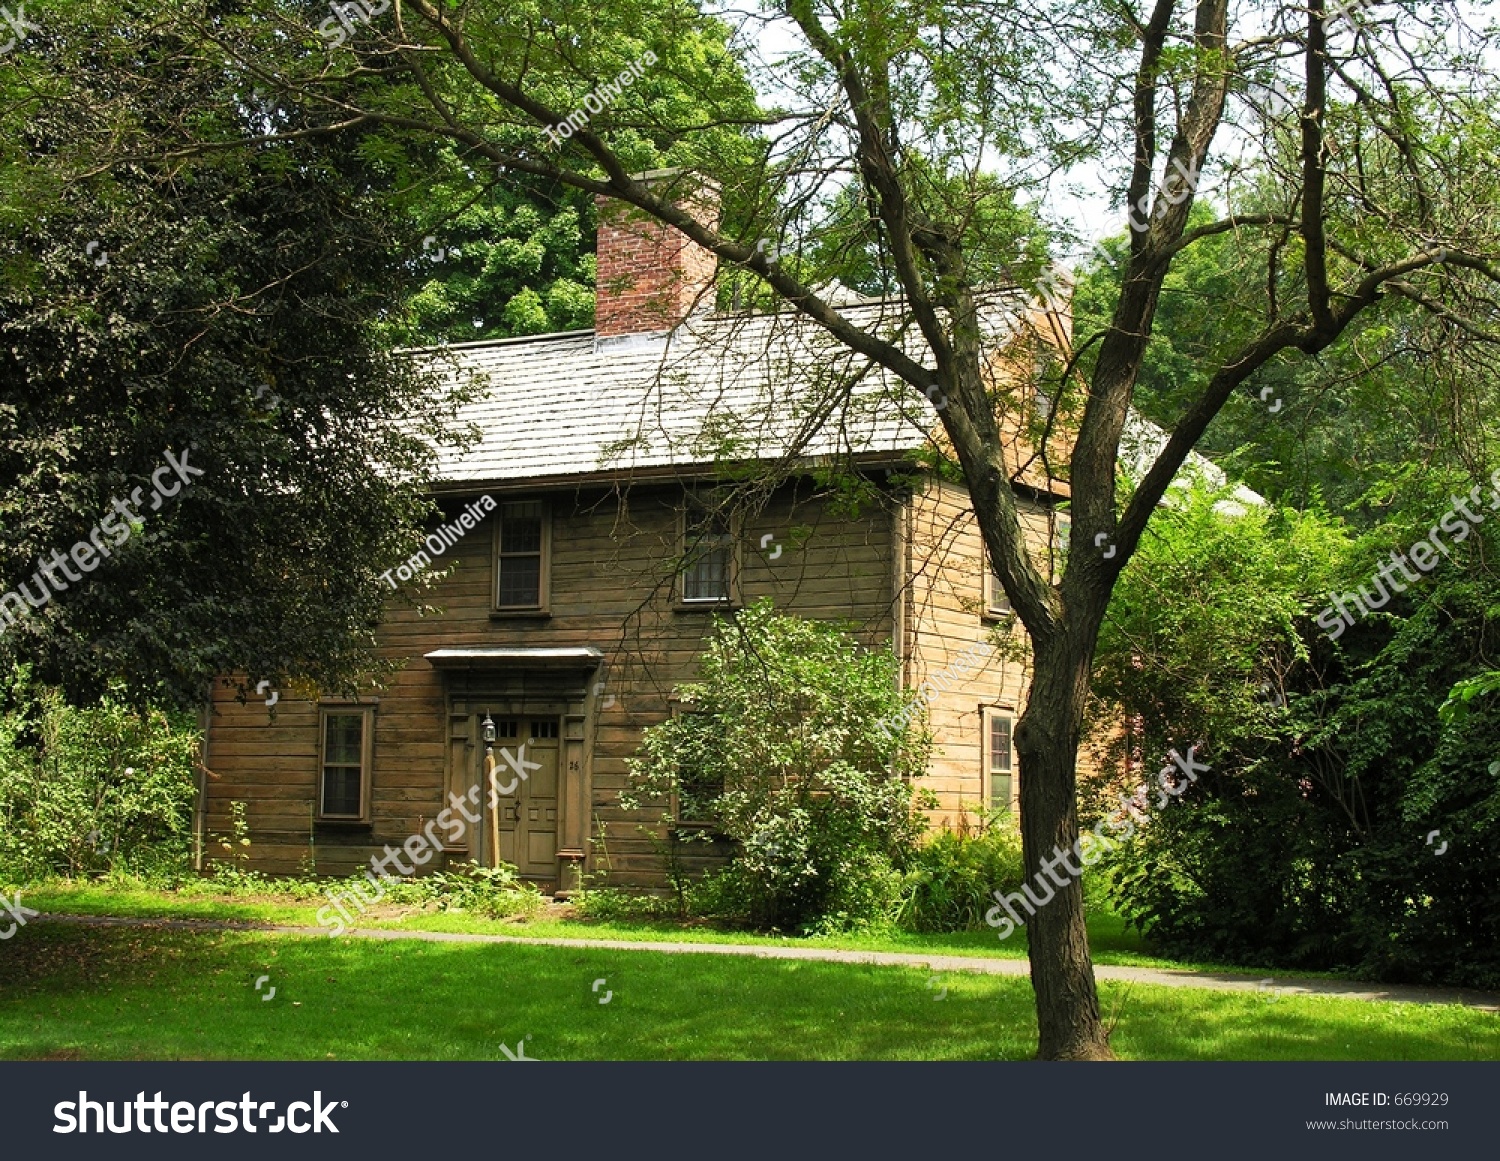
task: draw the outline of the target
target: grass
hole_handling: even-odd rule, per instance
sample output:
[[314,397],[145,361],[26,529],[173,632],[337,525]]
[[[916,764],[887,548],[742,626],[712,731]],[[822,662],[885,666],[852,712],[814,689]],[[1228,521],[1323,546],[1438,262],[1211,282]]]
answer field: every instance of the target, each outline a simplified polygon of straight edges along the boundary
[[[358,926],[368,928],[530,936],[542,938],[578,938],[817,947],[1011,959],[1024,959],[1028,950],[1024,928],[1007,941],[998,941],[993,929],[937,934],[884,931],[875,933],[799,938],[771,936],[690,922],[636,919],[594,920],[552,910],[531,919],[496,920],[460,912],[441,912],[412,907],[382,907],[359,918]],[[212,919],[316,927],[320,902],[283,895],[225,894],[210,881],[194,881],[175,891],[150,890],[136,885],[98,881],[55,882],[23,890],[29,907],[64,914]],[[1090,945],[1096,965],[1236,972],[1278,976],[1289,974],[1278,969],[1170,959],[1154,953],[1138,932],[1127,929],[1123,919],[1107,910],[1091,909],[1088,918]],[[1298,976],[1329,975],[1301,971]]]
[[[1027,1058],[1034,1049],[1034,1014],[1027,980],[865,965],[501,944],[443,944],[153,928],[98,928],[33,922],[0,947],[0,1059],[505,1059],[501,1044],[540,1060],[731,1059],[983,1060]],[[1500,1016],[1468,1009],[1103,983],[1100,1001],[1116,1023],[1112,1042],[1122,1058],[1217,1060],[1495,1059],[1500,1056]]]

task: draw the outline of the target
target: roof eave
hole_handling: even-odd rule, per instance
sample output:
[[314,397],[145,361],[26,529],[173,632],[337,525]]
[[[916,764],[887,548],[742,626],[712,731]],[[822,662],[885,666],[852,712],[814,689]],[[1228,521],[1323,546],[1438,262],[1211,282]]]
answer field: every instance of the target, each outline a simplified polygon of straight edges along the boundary
[[[698,482],[720,478],[728,471],[743,465],[719,461],[704,461],[690,464],[670,464],[638,468],[619,468],[580,472],[553,473],[522,477],[477,478],[460,480],[450,479],[436,482],[429,490],[435,496],[467,495],[477,491],[504,492],[526,492],[546,488],[569,487],[607,487],[691,481]],[[816,456],[800,458],[790,466],[795,474],[807,474],[836,462],[850,463],[859,468],[876,470],[914,467],[912,449],[861,453],[848,457]]]

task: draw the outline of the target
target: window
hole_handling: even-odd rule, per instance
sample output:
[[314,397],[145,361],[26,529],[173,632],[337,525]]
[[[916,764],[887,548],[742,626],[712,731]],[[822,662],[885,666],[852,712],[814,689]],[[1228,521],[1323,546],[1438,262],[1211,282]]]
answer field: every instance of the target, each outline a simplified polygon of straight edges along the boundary
[[[678,767],[676,791],[671,811],[678,825],[697,827],[712,827],[717,821],[712,810],[712,803],[725,789],[722,771],[715,775],[707,769],[708,763],[688,760]],[[674,707],[674,715],[687,729],[694,741],[687,748],[688,753],[708,755],[712,742],[708,734],[709,720],[707,716],[679,707]]]
[[711,803],[725,790],[722,776],[715,777],[696,767],[687,767],[679,770],[678,785],[677,821],[682,824],[699,825],[711,825],[717,821],[712,812]]
[[[1061,389],[1060,376],[1049,381],[1048,374],[1058,362],[1050,346],[1043,346],[1036,354],[1033,361],[1032,378],[1034,389],[1034,407],[1037,418],[1044,423],[1052,418],[1055,402],[1054,392]],[[1062,337],[1067,332],[1061,332],[1055,337]],[[1064,345],[1071,345],[1065,337]],[[1056,324],[1048,328],[1055,331]]]
[[684,519],[683,556],[685,563],[681,578],[681,598],[684,603],[727,603],[731,596],[734,562],[734,539],[729,516],[722,513],[689,510]]
[[321,711],[321,755],[320,818],[339,820],[363,820],[368,817],[373,715],[372,708],[326,708]]
[[519,737],[519,722],[514,719],[500,719],[494,721],[494,729],[497,740],[510,739],[515,739]]
[[546,505],[539,501],[502,503],[497,521],[496,578],[496,608],[500,610],[541,610],[545,608],[549,533]]
[[1059,514],[1056,520],[1055,535],[1053,545],[1053,583],[1059,583],[1064,570],[1071,532],[1071,521],[1068,516]]
[[1005,593],[992,559],[986,550],[985,557],[987,565],[985,581],[985,610],[989,616],[998,616],[1011,613],[1012,607]]
[[985,736],[984,776],[987,783],[986,805],[993,811],[1009,811],[1011,807],[1011,784],[1013,765],[1012,740],[1012,717],[1007,713],[988,709],[985,714],[986,723]]

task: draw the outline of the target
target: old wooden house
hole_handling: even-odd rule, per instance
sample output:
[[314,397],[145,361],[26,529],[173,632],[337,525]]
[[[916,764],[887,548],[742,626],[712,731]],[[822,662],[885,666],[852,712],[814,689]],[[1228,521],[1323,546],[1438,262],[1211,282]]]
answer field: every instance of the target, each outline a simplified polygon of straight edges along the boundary
[[[445,348],[453,374],[478,375],[484,390],[465,415],[483,434],[478,445],[443,462],[438,498],[445,516],[418,557],[390,564],[394,584],[442,576],[416,603],[393,598],[379,643],[401,666],[395,678],[357,700],[237,697],[227,683],[216,690],[206,742],[201,832],[228,833],[232,802],[245,803],[252,867],[271,873],[351,874],[384,849],[425,834],[426,870],[465,860],[512,862],[545,889],[570,889],[582,875],[619,885],[659,886],[663,870],[637,815],[620,807],[629,758],[646,727],[675,712],[674,687],[691,678],[712,618],[766,596],[782,611],[851,623],[866,643],[896,648],[907,684],[925,695],[938,746],[926,780],[941,801],[935,824],[1017,800],[1011,731],[1025,694],[1024,665],[988,644],[1012,616],[987,564],[964,488],[929,470],[942,400],[926,400],[837,344],[800,315],[710,310],[715,264],[680,235],[601,206],[596,330]],[[1019,289],[998,290],[986,307],[986,340],[1013,442],[1008,448],[1038,561],[1056,553],[1066,488],[1030,464],[1024,429],[1045,400],[1034,395],[1035,366],[1067,338],[1068,319],[1034,308]],[[525,776],[491,810],[479,790],[486,752],[524,747]],[[860,327],[899,337],[909,324],[900,302],[844,298],[839,309]],[[860,504],[850,506],[848,480],[860,482]]]

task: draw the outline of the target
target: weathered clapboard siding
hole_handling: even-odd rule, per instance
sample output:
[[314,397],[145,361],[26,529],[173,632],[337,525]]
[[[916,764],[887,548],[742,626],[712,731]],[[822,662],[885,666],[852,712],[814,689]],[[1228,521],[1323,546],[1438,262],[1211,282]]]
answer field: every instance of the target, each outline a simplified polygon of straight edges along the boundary
[[[446,806],[448,698],[445,676],[422,659],[432,649],[492,646],[593,646],[606,656],[596,680],[614,701],[606,710],[597,696],[590,717],[589,869],[620,885],[660,886],[664,883],[660,852],[641,827],[653,814],[625,811],[617,802],[642,730],[671,714],[673,688],[694,677],[712,617],[708,611],[677,607],[670,563],[678,554],[680,486],[652,486],[619,494],[606,490],[494,494],[496,500],[524,497],[546,499],[551,513],[549,617],[491,617],[493,519],[487,519],[431,564],[430,575],[445,573],[429,590],[410,585],[418,603],[438,610],[425,613],[408,602],[393,600],[379,635],[380,652],[405,664],[381,689],[369,689],[366,700],[375,706],[369,827],[315,822],[319,756],[318,703],[282,690],[273,715],[254,694],[242,705],[227,682],[215,690],[208,753],[207,831],[228,834],[231,801],[245,801],[251,833],[250,865],[271,873],[295,873],[315,865],[319,874],[348,874],[417,833]],[[745,603],[769,595],[784,610],[811,617],[851,622],[870,645],[891,639],[893,587],[892,516],[897,504],[869,508],[859,520],[829,516],[827,505],[803,485],[783,487],[738,530],[738,595]],[[715,856],[710,843],[682,845],[683,865],[699,868]],[[448,506],[454,514],[474,495]],[[210,843],[209,858],[226,854]]]
[[[671,714],[674,686],[697,677],[699,657],[712,620],[709,612],[678,610],[673,591],[663,583],[663,561],[677,553],[676,498],[670,493],[654,497],[637,493],[631,497],[631,518],[640,529],[633,542],[600,537],[590,551],[583,551],[571,576],[577,578],[576,599],[582,607],[601,599],[597,579],[583,575],[588,563],[606,559],[620,586],[609,613],[613,637],[593,641],[609,655],[603,679],[617,703],[599,716],[593,751],[592,860],[619,885],[662,886],[662,858],[652,838],[641,833],[642,816],[618,806],[619,793],[628,786],[627,758],[635,751],[642,730]],[[739,594],[746,603],[770,595],[780,608],[810,617],[855,621],[871,642],[889,638],[889,601],[890,537],[888,513],[873,511],[865,521],[829,520],[822,502],[793,504],[791,495],[780,495],[757,519],[747,521],[740,534]],[[696,869],[724,849],[692,842],[679,848],[684,867]],[[789,531],[794,525],[811,529],[801,547],[792,547]],[[554,621],[561,610],[558,589],[554,586]],[[554,578],[563,577],[564,566],[554,558]],[[762,550],[759,543],[766,534],[774,539]]]
[[[670,570],[678,551],[680,486],[651,486],[619,494],[601,489],[510,494],[547,499],[551,514],[549,616],[492,617],[493,521],[488,518],[433,563],[431,589],[411,588],[419,605],[393,599],[378,638],[381,653],[403,664],[382,688],[366,691],[375,719],[369,827],[315,821],[318,780],[318,703],[282,690],[273,716],[255,695],[241,705],[227,685],[216,690],[208,754],[207,831],[228,834],[232,799],[246,802],[252,840],[250,865],[272,873],[350,874],[420,831],[444,808],[449,784],[449,678],[422,658],[436,648],[499,646],[595,647],[604,655],[587,720],[587,872],[618,886],[664,887],[663,828],[648,828],[657,811],[629,812],[618,804],[642,730],[671,715],[675,687],[694,678],[712,614],[679,606]],[[957,660],[1013,624],[985,611],[985,556],[965,488],[929,477],[912,496],[896,493],[855,520],[833,516],[807,485],[784,487],[738,529],[738,597],[746,603],[768,595],[786,612],[850,623],[868,645],[898,640],[909,690],[951,673]],[[985,802],[983,706],[1006,707],[1014,717],[1025,702],[1026,665],[995,647],[964,675],[932,690],[928,711],[939,743],[924,783],[938,793],[937,826],[974,818]],[[1037,561],[1045,565],[1053,533],[1045,503],[1024,501],[1021,514]],[[676,849],[685,870],[703,869],[727,853],[721,844],[684,843]],[[227,853],[210,843],[209,858]]]
[[[955,664],[977,646],[1021,631],[1008,613],[995,617],[987,613],[985,590],[986,555],[965,487],[931,478],[924,489],[913,496],[909,507],[907,556],[912,579],[906,594],[906,685],[919,692],[926,682],[931,693],[923,693],[937,744],[925,783],[939,795],[941,806],[933,815],[935,825],[956,824],[963,813],[972,821],[984,807],[983,707],[1002,707],[1016,715],[1023,704],[1028,680],[1025,663],[1007,657],[998,642],[964,673],[955,673]],[[1040,503],[1021,502],[1021,521],[1029,536],[1033,558],[1045,567],[1050,539],[1048,509]],[[1012,804],[1018,783],[1012,771]]]
[[[208,781],[206,829],[211,833],[229,834],[231,801],[244,801],[252,840],[250,866],[270,873],[287,874],[314,869],[321,874],[345,875],[354,872],[387,842],[398,844],[436,814],[441,782],[432,775],[443,766],[444,700],[441,687],[428,688],[405,670],[384,689],[370,691],[375,726],[371,786],[371,828],[363,834],[339,824],[315,824],[319,755],[318,704],[281,690],[273,712],[253,692],[242,706],[226,683],[216,688],[207,752]],[[223,847],[211,842],[206,851],[210,858],[227,856]]]

